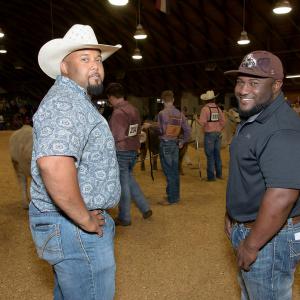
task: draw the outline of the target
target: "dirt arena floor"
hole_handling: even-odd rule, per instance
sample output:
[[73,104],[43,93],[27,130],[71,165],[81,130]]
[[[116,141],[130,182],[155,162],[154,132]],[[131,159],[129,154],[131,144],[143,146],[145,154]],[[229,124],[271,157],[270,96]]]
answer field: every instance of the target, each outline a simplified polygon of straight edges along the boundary
[[[134,206],[132,210],[132,225],[128,227],[118,227],[116,231],[115,250],[117,267],[116,282],[116,300],[194,300],[239,299],[239,288],[236,282],[236,272],[235,259],[229,243],[223,232],[223,220],[225,204],[225,194],[226,180],[219,180],[215,182],[208,182],[200,179],[198,170],[188,166],[184,167],[185,176],[181,176],[181,200],[179,204],[169,207],[162,207],[156,204],[165,194],[165,181],[160,167],[155,173],[155,181],[151,180],[149,166],[145,172],[140,171],[138,163],[135,172],[136,176],[145,194],[152,205],[153,217],[147,220],[143,220],[141,215]],[[38,259],[31,238],[28,226],[27,210],[22,210],[19,187],[8,155],[8,139],[11,132],[0,131],[0,294],[0,300],[16,299],[29,300],[37,299],[42,300],[52,299],[52,290],[53,286],[52,271],[48,264]],[[300,275],[297,269],[294,287],[294,300],[300,299]],[[225,179],[228,172],[228,150],[224,149],[222,153]],[[205,158],[201,149],[200,154],[202,165],[202,177],[205,178]],[[189,153],[196,167],[198,153],[191,148]],[[110,212],[115,216],[115,209]]]

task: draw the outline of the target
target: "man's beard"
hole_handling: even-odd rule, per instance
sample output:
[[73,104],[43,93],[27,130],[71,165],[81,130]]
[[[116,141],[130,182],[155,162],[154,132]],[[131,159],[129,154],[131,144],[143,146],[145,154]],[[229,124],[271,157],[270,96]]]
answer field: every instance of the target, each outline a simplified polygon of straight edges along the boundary
[[241,119],[248,119],[248,118],[261,112],[267,105],[257,105],[255,106],[251,109],[246,111],[242,111],[239,107],[238,109],[238,112]]
[[93,85],[89,84],[87,87],[87,93],[91,96],[98,96],[102,94],[103,90],[103,84],[102,82],[99,84]]
[[238,112],[241,119],[246,120],[250,117],[259,113],[262,111],[272,103],[272,97],[270,100],[262,104],[257,105],[252,108],[252,109],[246,111],[242,111],[239,106],[238,108]]

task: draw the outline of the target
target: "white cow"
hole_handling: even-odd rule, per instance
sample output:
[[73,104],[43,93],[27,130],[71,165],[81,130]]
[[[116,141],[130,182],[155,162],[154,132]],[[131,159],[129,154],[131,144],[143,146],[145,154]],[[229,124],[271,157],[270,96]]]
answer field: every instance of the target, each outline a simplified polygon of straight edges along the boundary
[[[230,144],[233,136],[235,132],[237,124],[240,122],[240,118],[238,113],[233,109],[229,109],[229,111],[223,111],[225,118],[225,126],[223,130],[222,131],[222,140],[221,147],[224,148]],[[194,115],[194,120],[192,120],[192,123],[189,119],[190,124],[192,128],[191,139],[193,141],[195,141],[195,148],[199,148],[204,146],[204,134],[202,126],[196,121],[197,115]]]
[[32,133],[32,127],[29,125],[23,125],[23,127],[15,131],[11,136],[9,140],[9,147],[11,159],[19,182],[22,188],[22,205],[24,209],[28,208],[29,199],[28,194],[29,194],[28,187],[28,180],[31,176],[31,172],[30,169],[31,165],[32,147],[33,142]]

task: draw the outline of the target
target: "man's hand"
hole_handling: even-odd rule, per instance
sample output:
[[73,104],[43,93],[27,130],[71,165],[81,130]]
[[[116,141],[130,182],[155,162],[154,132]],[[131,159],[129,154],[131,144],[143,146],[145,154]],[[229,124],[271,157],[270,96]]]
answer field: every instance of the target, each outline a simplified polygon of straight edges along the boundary
[[256,259],[258,254],[259,249],[251,247],[247,242],[247,237],[245,240],[241,241],[241,242],[238,247],[236,253],[238,266],[242,269],[246,271],[249,271],[250,269],[250,265],[255,262]]
[[184,145],[183,143],[179,142],[178,145],[179,149],[182,149]]
[[92,210],[94,211],[89,211],[89,218],[86,222],[79,224],[78,223],[79,227],[85,231],[93,233],[97,233],[100,236],[104,235],[103,234],[103,230],[102,228],[105,223],[105,220],[101,210]]
[[229,239],[230,239],[232,228],[232,222],[230,218],[226,212],[225,216],[225,220],[224,229],[225,233],[228,238]]

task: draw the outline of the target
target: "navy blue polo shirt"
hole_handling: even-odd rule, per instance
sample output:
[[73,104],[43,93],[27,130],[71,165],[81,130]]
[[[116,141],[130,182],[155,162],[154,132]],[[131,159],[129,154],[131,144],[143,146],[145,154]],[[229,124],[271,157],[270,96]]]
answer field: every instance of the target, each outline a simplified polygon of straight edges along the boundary
[[[300,189],[300,118],[289,106],[285,100],[282,92],[274,101],[255,118],[251,118],[240,125],[234,138],[230,146],[230,156],[229,177],[227,187],[226,201],[227,211],[230,217],[240,222],[252,221],[256,219],[264,194],[267,188],[275,188]],[[300,215],[300,201],[298,200],[290,213],[290,217],[292,217]]]

